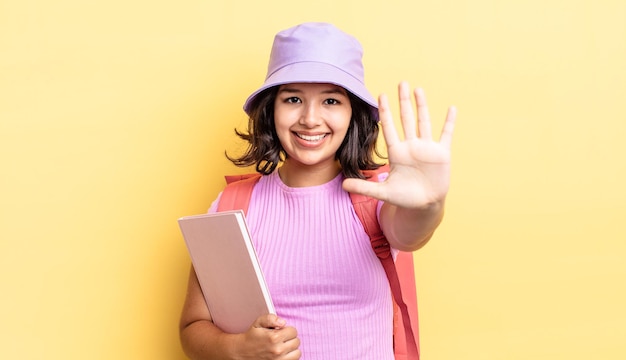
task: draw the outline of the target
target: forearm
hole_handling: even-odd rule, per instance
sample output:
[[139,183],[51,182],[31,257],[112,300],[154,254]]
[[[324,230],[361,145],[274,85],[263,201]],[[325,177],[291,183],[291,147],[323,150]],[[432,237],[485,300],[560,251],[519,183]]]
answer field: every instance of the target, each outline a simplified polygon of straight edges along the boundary
[[380,214],[380,221],[381,227],[392,247],[402,251],[415,251],[422,247],[428,242],[443,219],[444,209],[444,200],[419,209],[409,209],[396,206],[387,203],[383,204]]
[[194,268],[190,268],[187,292],[181,316],[179,326],[180,337],[182,348],[189,358],[193,360],[224,359],[234,359],[233,350],[236,347],[232,344],[236,340],[233,335],[225,333],[214,324],[205,302]]
[[224,333],[209,320],[198,320],[181,328],[180,333],[181,343],[184,351],[191,360],[219,360],[236,359],[233,350],[234,337],[238,335]]

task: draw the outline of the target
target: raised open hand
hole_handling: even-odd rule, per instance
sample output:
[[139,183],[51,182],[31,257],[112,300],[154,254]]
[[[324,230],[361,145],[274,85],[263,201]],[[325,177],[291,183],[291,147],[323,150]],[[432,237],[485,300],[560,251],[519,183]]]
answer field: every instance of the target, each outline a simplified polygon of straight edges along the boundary
[[448,191],[450,179],[450,149],[456,114],[456,107],[449,107],[439,142],[432,139],[430,118],[428,108],[423,90],[418,88],[414,92],[417,108],[417,122],[412,104],[411,93],[408,83],[402,82],[398,86],[399,96],[401,121],[404,132],[404,139],[400,139],[395,127],[387,98],[384,94],[379,97],[379,115],[384,136],[387,145],[390,170],[388,178],[383,182],[378,183],[357,179],[346,179],[343,184],[344,190],[373,197],[403,208],[418,209],[443,201]]

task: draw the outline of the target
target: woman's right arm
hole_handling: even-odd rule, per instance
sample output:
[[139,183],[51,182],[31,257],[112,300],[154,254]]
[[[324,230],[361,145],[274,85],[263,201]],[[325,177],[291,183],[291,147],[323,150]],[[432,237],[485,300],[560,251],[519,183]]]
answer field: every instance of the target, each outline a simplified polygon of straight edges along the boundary
[[180,336],[183,349],[189,358],[194,360],[249,359],[283,359],[288,360],[300,358],[299,343],[296,328],[285,326],[285,321],[274,315],[269,314],[260,316],[251,326],[246,333],[238,334],[229,334],[222,331],[214,324],[205,302],[194,268],[192,267],[190,271],[186,297],[180,321]]

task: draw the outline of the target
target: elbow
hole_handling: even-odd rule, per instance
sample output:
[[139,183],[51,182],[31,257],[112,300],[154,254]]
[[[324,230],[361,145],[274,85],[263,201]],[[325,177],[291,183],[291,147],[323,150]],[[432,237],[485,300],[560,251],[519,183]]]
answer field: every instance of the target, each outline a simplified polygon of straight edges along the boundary
[[429,242],[433,235],[434,231],[429,234],[425,236],[421,237],[415,238],[409,241],[401,241],[399,240],[393,241],[390,239],[388,239],[392,247],[400,251],[407,252],[413,252],[418,250],[422,248]]

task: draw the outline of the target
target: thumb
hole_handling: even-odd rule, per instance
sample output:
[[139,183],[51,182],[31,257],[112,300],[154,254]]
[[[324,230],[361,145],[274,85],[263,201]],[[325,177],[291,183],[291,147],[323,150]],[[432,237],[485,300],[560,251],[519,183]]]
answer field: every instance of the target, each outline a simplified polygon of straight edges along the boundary
[[343,181],[342,186],[344,190],[350,193],[354,193],[375,198],[379,200],[385,200],[383,197],[383,192],[381,187],[382,183],[381,183],[354,178],[348,178]]
[[259,328],[276,329],[282,328],[286,325],[286,321],[274,314],[267,314],[261,316],[253,323],[253,327]]

